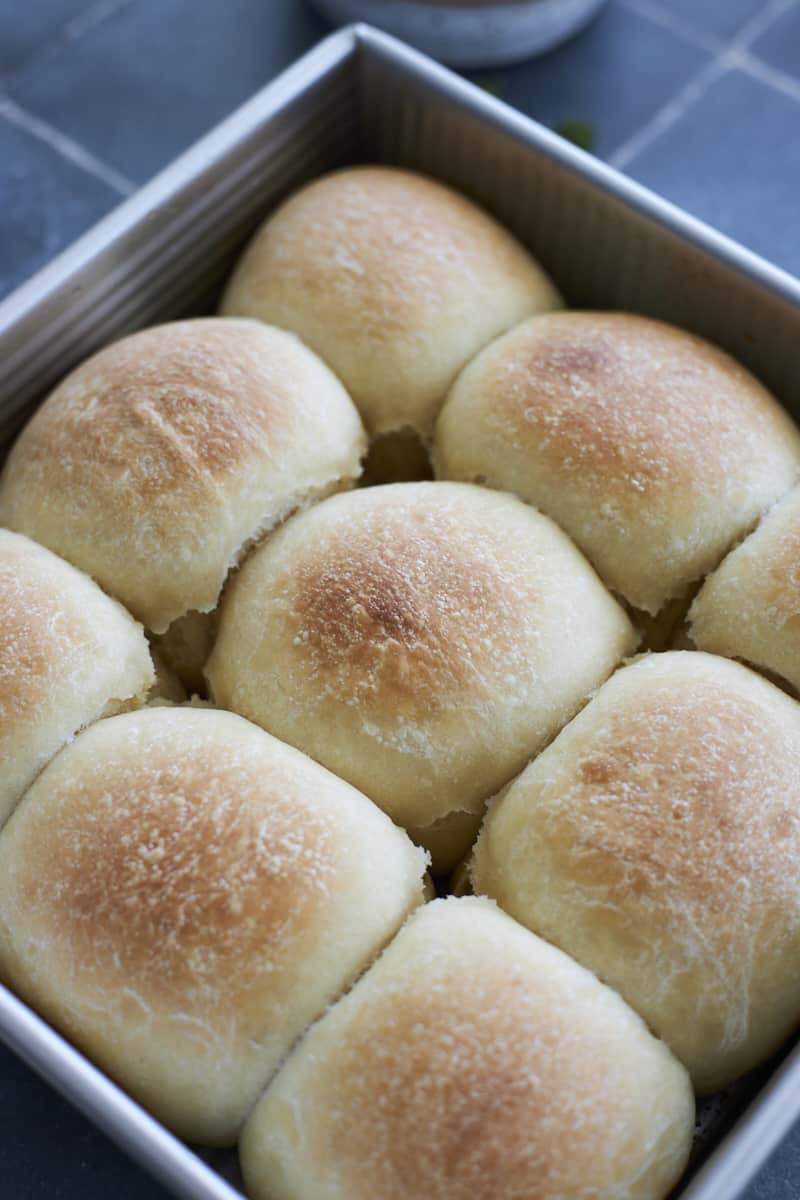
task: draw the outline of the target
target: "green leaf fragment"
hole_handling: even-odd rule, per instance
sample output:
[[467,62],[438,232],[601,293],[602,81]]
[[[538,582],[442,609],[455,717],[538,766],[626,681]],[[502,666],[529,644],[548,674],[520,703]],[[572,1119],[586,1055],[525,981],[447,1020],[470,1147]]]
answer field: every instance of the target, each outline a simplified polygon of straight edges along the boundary
[[502,87],[500,82],[497,78],[491,77],[473,78],[472,82],[483,90],[490,94],[502,99]]
[[569,118],[561,121],[555,126],[555,130],[558,134],[584,150],[591,151],[596,143],[596,132],[594,128],[589,122]]

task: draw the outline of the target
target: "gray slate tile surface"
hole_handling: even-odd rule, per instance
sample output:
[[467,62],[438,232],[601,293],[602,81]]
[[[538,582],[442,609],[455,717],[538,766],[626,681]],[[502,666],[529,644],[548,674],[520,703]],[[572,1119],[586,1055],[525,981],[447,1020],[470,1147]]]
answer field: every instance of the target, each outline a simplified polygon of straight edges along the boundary
[[668,10],[676,17],[700,32],[711,34],[721,39],[733,38],[748,22],[760,14],[765,7],[764,0],[661,0],[661,7]]
[[[0,295],[14,287],[117,202],[130,182],[143,182],[327,31],[301,0],[0,0]],[[595,153],[617,158],[626,171],[778,263],[800,274],[800,0],[613,0],[598,22],[547,58],[490,75],[504,99],[551,126],[569,120],[587,123],[596,133]],[[0,1197],[4,1200],[166,1200],[166,1194],[10,1054],[0,1047]],[[800,1130],[795,1131],[745,1194],[742,1200],[796,1200],[800,1193]],[[737,38],[737,59],[712,63]],[[740,44],[753,22],[762,26],[749,45]],[[9,121],[8,98],[21,107]]]
[[800,276],[800,102],[739,70],[731,70],[713,83],[699,104],[690,108],[680,119],[629,164],[628,171],[640,181],[767,258]]
[[755,56],[797,80],[800,85],[800,4],[795,3],[792,7],[786,10],[754,43],[752,49]]
[[328,30],[301,4],[271,3],[267,0],[218,0],[212,3],[195,0],[133,0],[49,57],[44,69],[33,69],[13,81],[8,92],[18,104],[54,125],[129,178],[141,184],[278,73]]
[[501,98],[553,127],[566,120],[578,120],[590,124],[596,135],[595,152],[605,158],[651,119],[711,58],[707,52],[614,1],[587,30],[547,56],[498,73]]
[[20,68],[43,51],[64,32],[70,21],[88,10],[87,0],[4,0],[0,5],[0,80]]
[[83,232],[119,201],[120,196],[106,183],[77,166],[48,145],[8,120],[0,120],[0,294],[10,289],[48,261],[53,255]]

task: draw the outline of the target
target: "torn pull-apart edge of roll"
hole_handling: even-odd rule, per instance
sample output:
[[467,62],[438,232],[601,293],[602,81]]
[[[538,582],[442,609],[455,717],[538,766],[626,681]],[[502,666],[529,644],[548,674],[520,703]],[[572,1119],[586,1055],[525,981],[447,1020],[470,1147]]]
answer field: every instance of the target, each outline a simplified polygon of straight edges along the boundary
[[104,348],[72,371],[42,404],[17,439],[0,478],[0,522],[34,538],[86,572],[157,635],[188,613],[213,611],[228,573],[252,544],[302,504],[353,482],[366,446],[361,420],[343,387],[326,365],[289,333],[249,320],[196,318],[142,330]]
[[765,516],[757,529],[726,557],[700,590],[689,613],[687,635],[698,649],[742,660],[777,677],[800,696],[800,488],[796,488]]

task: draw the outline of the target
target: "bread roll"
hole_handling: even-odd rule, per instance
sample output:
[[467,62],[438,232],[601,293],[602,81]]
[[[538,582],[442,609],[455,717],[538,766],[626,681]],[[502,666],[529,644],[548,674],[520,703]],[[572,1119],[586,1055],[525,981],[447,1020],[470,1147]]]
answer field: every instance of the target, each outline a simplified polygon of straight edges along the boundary
[[405,828],[413,841],[428,851],[437,874],[448,873],[459,860],[467,854],[476,840],[484,815],[484,807],[482,803],[478,812],[454,811],[432,823],[423,825],[409,825]]
[[570,1200],[662,1200],[685,1166],[693,1132],[694,1104],[686,1072],[618,996],[561,952],[527,932],[485,900],[451,899],[427,905],[415,915],[356,987],[306,1035],[279,1073],[245,1127],[240,1153],[246,1183],[253,1200]]
[[228,571],[250,541],[277,523],[310,496],[326,493],[357,476],[364,442],[359,418],[343,388],[326,367],[290,335],[254,322],[209,319],[176,322],[137,333],[100,351],[66,378],[32,418],[13,448],[0,481],[0,522],[37,539],[94,577],[152,631],[160,633],[186,612],[213,610]]
[[437,478],[481,481],[514,492],[555,519],[585,553],[609,588],[635,607],[653,616],[716,566],[733,542],[751,527],[760,514],[791,488],[800,470],[800,434],[774,399],[752,376],[719,349],[683,331],[646,318],[619,313],[570,312],[527,321],[491,345],[464,370],[449,395],[437,426],[434,453]]
[[566,537],[549,520],[514,498],[467,485],[407,482],[335,496],[293,519],[254,554],[230,585],[221,609],[219,635],[206,670],[215,701],[246,716],[347,779],[423,841],[421,830],[452,818],[455,828],[447,854],[440,825],[434,829],[437,870],[445,869],[463,855],[471,839],[482,803],[526,764],[635,644],[628,620]]
[[800,694],[800,488],[796,488],[767,515],[758,529],[727,557],[698,594],[689,615],[689,637],[698,648],[726,656],[741,658],[780,677]]
[[108,598],[88,577],[30,539],[0,528],[0,825],[4,822],[29,784],[46,763],[77,731],[106,714],[143,703],[156,676],[142,629],[118,603]]
[[371,436],[410,427],[429,438],[438,409],[456,373],[487,342],[529,315],[562,305],[551,282],[521,245],[491,218],[464,197],[423,176],[391,168],[370,166],[346,169],[316,181],[289,199],[259,230],[236,269],[222,300],[222,314],[255,317],[295,332],[332,367],[351,393]]
[[703,653],[651,655],[618,672],[517,781],[488,817],[478,842],[473,870],[475,891],[491,895],[513,916],[566,951],[618,990],[687,1066],[699,1093],[711,1093],[731,1082],[773,1052],[800,1021],[800,893],[796,885],[800,853],[800,706],[747,668]]
[[423,854],[367,799],[297,752],[234,715],[204,708],[153,708],[99,722],[61,752],[37,780],[0,836],[0,970],[11,986],[180,1136],[209,1145],[230,1145],[262,1089],[297,1037],[360,972],[422,898]]

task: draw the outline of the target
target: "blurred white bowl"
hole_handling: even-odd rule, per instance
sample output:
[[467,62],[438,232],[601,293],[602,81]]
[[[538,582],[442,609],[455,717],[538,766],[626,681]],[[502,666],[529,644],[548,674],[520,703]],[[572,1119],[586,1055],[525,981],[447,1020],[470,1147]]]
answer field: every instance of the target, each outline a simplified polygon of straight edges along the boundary
[[607,0],[311,0],[317,9],[334,23],[365,21],[399,37],[430,55],[454,67],[475,68],[498,66],[516,62],[550,50],[583,27],[599,10]]

